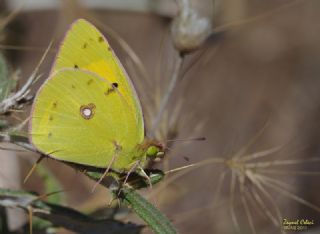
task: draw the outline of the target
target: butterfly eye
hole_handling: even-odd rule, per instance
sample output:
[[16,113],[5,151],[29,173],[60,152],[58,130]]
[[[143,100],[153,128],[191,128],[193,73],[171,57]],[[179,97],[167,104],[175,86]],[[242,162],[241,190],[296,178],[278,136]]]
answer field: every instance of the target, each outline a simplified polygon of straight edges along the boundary
[[152,145],[148,147],[146,152],[147,156],[152,157],[156,157],[159,152],[159,148],[155,146]]
[[113,88],[118,88],[118,83],[112,83]]

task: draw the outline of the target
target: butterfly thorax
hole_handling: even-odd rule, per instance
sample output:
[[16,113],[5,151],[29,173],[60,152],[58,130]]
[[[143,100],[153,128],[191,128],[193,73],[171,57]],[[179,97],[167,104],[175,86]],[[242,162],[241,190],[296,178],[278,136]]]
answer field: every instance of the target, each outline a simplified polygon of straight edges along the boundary
[[119,172],[129,171],[131,168],[137,165],[143,167],[147,164],[148,160],[153,160],[157,161],[159,159],[163,157],[164,153],[163,146],[159,143],[155,141],[151,140],[144,140],[141,144],[137,144],[135,147],[131,148],[123,147],[119,146],[115,146],[116,160],[115,160],[113,165],[112,166],[113,169]]

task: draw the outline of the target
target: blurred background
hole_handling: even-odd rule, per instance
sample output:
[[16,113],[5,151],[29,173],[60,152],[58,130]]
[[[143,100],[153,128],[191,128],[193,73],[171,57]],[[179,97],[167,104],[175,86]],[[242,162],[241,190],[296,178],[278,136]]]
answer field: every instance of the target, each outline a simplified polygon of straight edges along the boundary
[[[94,23],[104,33],[135,84],[142,102],[148,130],[152,129],[152,124],[158,113],[161,100],[168,92],[168,86],[179,63],[179,77],[155,135],[160,140],[206,137],[206,141],[177,141],[170,145],[171,149],[163,162],[152,165],[165,171],[192,164],[196,166],[168,175],[164,181],[150,190],[141,191],[169,218],[180,233],[284,233],[282,220],[313,220],[314,224],[293,233],[320,233],[320,207],[319,163],[320,117],[320,2],[316,0],[271,0],[267,1],[253,0],[152,1],[144,0],[99,1],[17,0],[1,0],[1,48],[13,72],[19,70],[20,87],[32,73],[50,42],[53,41],[53,47],[41,67],[42,79],[33,87],[35,92],[48,75],[57,48],[70,23],[77,18],[85,18]],[[64,190],[65,204],[84,212],[92,212],[107,206],[105,197],[109,195],[105,188],[90,192],[94,183],[62,163],[48,159],[42,163],[59,182]],[[38,156],[27,152],[1,151],[1,187],[20,188],[44,193],[40,174],[34,174],[25,185],[21,182],[29,169]],[[17,228],[27,220],[23,212],[9,209],[11,229]],[[142,223],[134,214],[126,213],[118,216],[121,220]],[[22,120],[28,117],[30,109],[26,108],[25,113],[16,113],[16,119]],[[62,228],[58,233],[70,233]],[[143,233],[152,232],[146,228]],[[178,55],[183,53],[183,60]]]

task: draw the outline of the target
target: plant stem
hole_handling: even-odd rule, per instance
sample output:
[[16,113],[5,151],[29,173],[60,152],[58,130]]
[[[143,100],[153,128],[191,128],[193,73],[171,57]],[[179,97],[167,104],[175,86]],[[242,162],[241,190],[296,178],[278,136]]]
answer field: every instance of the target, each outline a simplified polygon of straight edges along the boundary
[[168,104],[173,91],[176,85],[179,76],[183,61],[183,55],[179,55],[176,62],[173,72],[172,77],[169,84],[165,94],[161,101],[160,106],[158,113],[153,122],[150,135],[152,136],[150,137],[155,137],[155,133],[157,129],[162,118],[164,112],[167,107]]

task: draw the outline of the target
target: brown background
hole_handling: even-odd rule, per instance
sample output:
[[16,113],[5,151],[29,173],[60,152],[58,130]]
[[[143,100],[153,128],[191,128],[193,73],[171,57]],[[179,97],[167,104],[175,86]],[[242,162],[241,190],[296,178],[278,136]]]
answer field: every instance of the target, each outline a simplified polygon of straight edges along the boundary
[[[288,186],[289,192],[320,206],[318,177],[289,174],[289,170],[315,171],[319,172],[320,163],[310,163],[308,158],[319,157],[320,81],[320,17],[319,13],[320,2],[314,1],[301,1],[297,4],[240,26],[230,28],[226,31],[213,36],[203,48],[186,59],[183,70],[195,63],[177,87],[171,101],[168,118],[181,101],[183,105],[177,121],[179,138],[204,136],[208,139],[203,142],[179,143],[175,144],[165,163],[166,168],[174,168],[216,157],[231,158],[264,128],[263,132],[248,149],[248,154],[268,149],[277,146],[283,146],[282,150],[262,159],[262,161],[274,161],[290,159],[302,159],[306,162],[293,165],[273,166],[269,169],[280,170],[283,174],[263,174]],[[264,216],[265,211],[239,190],[239,179],[244,178],[245,191],[254,191],[258,190],[246,177],[241,177],[244,172],[233,167],[237,185],[234,194],[230,194],[231,178],[231,171],[229,166],[206,163],[169,184],[164,183],[154,189],[153,201],[173,222],[180,233],[236,233],[230,213],[230,197],[234,196],[234,208],[242,233],[252,233],[241,197],[246,196],[257,233],[280,233],[279,228],[274,227],[271,221]],[[168,31],[170,19],[148,13],[138,13],[100,10],[89,13],[114,30],[127,42],[140,58],[148,73],[154,87],[139,88],[140,97],[145,97],[144,92],[154,94],[159,85],[154,79],[160,76],[160,86],[164,88],[170,75],[175,54]],[[74,9],[55,11],[22,12],[9,28],[12,36],[8,43],[23,46],[30,46],[38,48],[27,51],[7,51],[14,68],[22,69],[22,77],[29,77],[48,44],[54,38],[57,43],[73,18],[89,14],[88,9]],[[106,206],[106,193],[103,189],[91,195],[90,190],[92,183],[78,173],[58,162],[49,159],[45,163],[61,181],[66,191],[69,205],[79,209],[90,210],[97,206]],[[285,196],[280,192],[265,185],[267,191],[280,210],[283,217],[289,219],[313,219],[316,224],[309,230],[316,229],[320,220],[319,213]],[[241,5],[242,15],[246,18],[263,14],[286,3],[282,1],[256,1]],[[128,61],[128,56],[113,37],[109,37],[110,43],[122,61]],[[38,177],[34,175],[25,187],[42,192]],[[222,190],[213,206],[214,199],[221,175],[226,172]],[[213,21],[215,26],[226,24],[223,11]],[[44,73],[48,71],[53,58],[53,52],[41,68]],[[272,204],[267,198],[260,194],[270,212],[276,214]],[[128,69],[134,81],[140,78],[127,63],[123,62]],[[151,109],[147,105],[148,101],[142,98],[144,109]],[[127,220],[140,222],[138,218],[131,216]],[[29,167],[24,158],[23,163],[25,170]],[[163,55],[159,63],[159,50]],[[151,191],[144,191],[147,196]],[[189,157],[189,162],[183,158]]]

